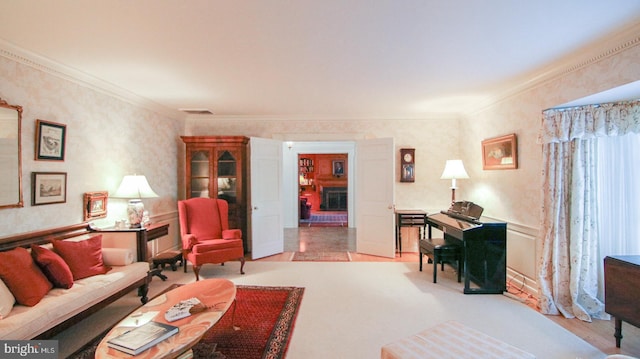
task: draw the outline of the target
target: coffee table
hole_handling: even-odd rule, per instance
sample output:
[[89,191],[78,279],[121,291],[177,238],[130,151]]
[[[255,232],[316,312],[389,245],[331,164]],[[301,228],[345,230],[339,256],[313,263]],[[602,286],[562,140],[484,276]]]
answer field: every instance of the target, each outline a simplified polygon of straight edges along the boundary
[[[232,281],[221,279],[206,279],[178,287],[156,297],[132,313],[120,322],[105,336],[96,349],[95,358],[175,358],[188,351],[200,340],[206,331],[216,324],[234,302],[236,294],[236,288]],[[145,323],[150,320],[180,327],[178,333],[136,356],[130,355],[108,347],[107,341],[137,326]],[[179,301],[196,296],[202,303],[211,308],[199,313],[169,323],[164,318],[164,312]]]

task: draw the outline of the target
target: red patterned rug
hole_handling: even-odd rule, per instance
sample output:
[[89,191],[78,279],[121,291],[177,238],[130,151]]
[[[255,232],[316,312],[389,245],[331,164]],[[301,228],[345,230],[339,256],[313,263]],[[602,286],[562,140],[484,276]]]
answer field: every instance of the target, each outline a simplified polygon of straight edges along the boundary
[[228,311],[212,329],[205,334],[200,342],[194,348],[194,358],[211,358],[210,349],[215,344],[215,353],[225,355],[220,358],[233,359],[272,358],[284,358],[293,329],[301,300],[305,288],[290,287],[239,286],[237,288],[235,319],[233,316],[233,306]]
[[[283,287],[251,286],[237,285],[235,318],[233,312],[233,305],[213,328],[206,332],[200,342],[193,347],[194,358],[223,359],[251,359],[255,358],[274,359],[284,358],[286,353],[304,291],[302,287]],[[106,333],[104,333],[70,357],[75,359],[84,358],[92,358],[98,344]]]

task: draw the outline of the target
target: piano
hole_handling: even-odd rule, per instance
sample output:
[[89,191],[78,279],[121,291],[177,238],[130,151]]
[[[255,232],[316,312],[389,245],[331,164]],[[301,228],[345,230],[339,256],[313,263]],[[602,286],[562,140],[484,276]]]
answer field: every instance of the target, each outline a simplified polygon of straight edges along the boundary
[[460,245],[463,253],[464,294],[502,294],[506,289],[506,223],[486,220],[481,220],[482,207],[476,205],[470,202],[456,202],[449,210],[427,216],[428,238],[432,238],[432,228],[443,231],[445,242]]

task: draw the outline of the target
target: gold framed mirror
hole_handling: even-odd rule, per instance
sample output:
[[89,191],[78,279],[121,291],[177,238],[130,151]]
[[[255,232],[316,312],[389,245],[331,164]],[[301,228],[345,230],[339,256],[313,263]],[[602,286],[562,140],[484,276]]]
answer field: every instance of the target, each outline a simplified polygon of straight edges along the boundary
[[6,101],[0,99],[0,209],[7,208],[23,207],[23,198],[21,157],[21,126],[22,106],[9,105]]

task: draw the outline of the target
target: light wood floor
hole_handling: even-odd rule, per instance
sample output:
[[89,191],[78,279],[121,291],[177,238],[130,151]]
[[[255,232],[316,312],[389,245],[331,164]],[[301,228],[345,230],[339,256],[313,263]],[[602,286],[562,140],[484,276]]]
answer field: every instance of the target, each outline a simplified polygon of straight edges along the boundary
[[[315,251],[319,250],[330,251],[350,251],[351,261],[408,262],[418,262],[418,253],[403,252],[401,256],[396,254],[395,258],[387,258],[360,254],[355,251],[355,229],[349,228],[336,228],[306,227],[308,228],[289,229],[285,230],[285,248],[286,252],[258,260],[263,261],[290,261],[294,251]],[[640,329],[623,322],[621,348],[616,348],[614,335],[614,320],[599,320],[595,319],[590,323],[575,319],[568,319],[561,316],[547,315],[547,317],[608,355],[615,354],[624,354],[640,358]],[[520,293],[519,296],[525,298],[526,304],[537,310],[537,300],[528,295]],[[508,290],[514,294],[518,291]]]

